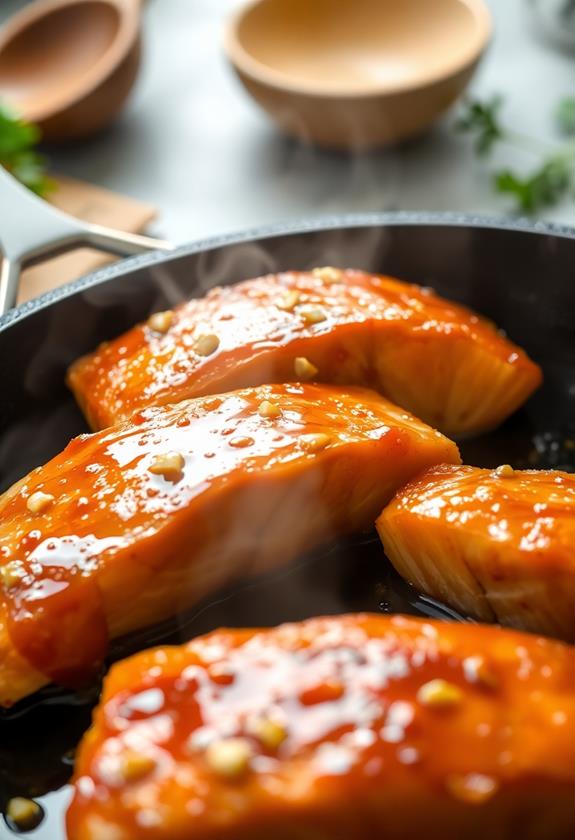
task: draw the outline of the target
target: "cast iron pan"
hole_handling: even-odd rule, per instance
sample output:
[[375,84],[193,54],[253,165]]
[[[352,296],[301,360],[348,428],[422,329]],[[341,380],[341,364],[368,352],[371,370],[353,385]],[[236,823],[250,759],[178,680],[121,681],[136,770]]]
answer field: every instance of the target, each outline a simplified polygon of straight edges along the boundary
[[[439,293],[471,306],[494,320],[544,368],[545,384],[523,409],[496,432],[461,444],[464,461],[481,466],[511,465],[571,468],[572,453],[561,442],[572,434],[575,417],[575,231],[461,217],[399,214],[349,217],[269,229],[192,244],[171,253],[152,252],[109,267],[9,312],[0,321],[0,484],[2,489],[57,452],[74,436],[87,428],[63,382],[69,362],[147,316],[153,309],[163,309],[218,284],[224,284],[280,269],[304,269],[319,265],[340,265],[386,273],[435,288]],[[439,604],[418,597],[394,575],[376,539],[369,536],[329,546],[284,571],[219,594],[183,617],[115,645],[112,659],[156,642],[179,642],[220,626],[269,625],[314,615],[360,610],[415,613],[465,621]],[[0,717],[0,810],[12,795],[34,796],[46,810],[45,820],[30,836],[50,840],[63,840],[63,816],[69,793],[65,785],[71,771],[72,751],[88,724],[98,686],[78,697],[51,688]],[[11,829],[0,819],[0,839],[15,837]]]

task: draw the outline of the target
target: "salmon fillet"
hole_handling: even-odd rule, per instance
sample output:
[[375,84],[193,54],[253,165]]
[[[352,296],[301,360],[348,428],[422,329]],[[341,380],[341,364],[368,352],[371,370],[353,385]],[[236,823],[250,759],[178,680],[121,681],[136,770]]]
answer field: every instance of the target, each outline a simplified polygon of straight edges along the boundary
[[436,296],[432,291],[389,278],[358,271],[327,268],[306,272],[289,272],[257,278],[208,292],[204,298],[191,300],[171,311],[153,314],[150,319],[72,364],[67,380],[92,428],[101,428],[130,417],[135,409],[263,383],[306,380],[371,387],[448,435],[470,435],[495,426],[517,409],[541,382],[541,369],[490,324],[466,308]]
[[91,727],[78,750],[74,780],[74,796],[67,816],[68,840],[408,840],[426,837],[445,840],[571,840],[575,829],[575,651],[560,643],[497,628],[370,615],[349,615],[285,625],[271,630],[221,630],[182,646],[151,649],[112,667]]
[[135,415],[131,422],[73,440],[59,456],[30,474],[0,498],[0,706],[8,706],[48,681],[72,686],[89,681],[107,653],[108,639],[151,625],[190,607],[198,600],[238,578],[270,570],[333,538],[371,527],[379,511],[401,484],[437,461],[460,462],[457,447],[440,434],[368,390],[309,385],[270,385],[181,403],[171,408],[150,408]]
[[507,466],[492,470],[463,466],[436,466],[401,489],[377,521],[377,527],[387,555],[399,573],[420,590],[476,618],[575,642],[575,476],[559,471],[519,471]]

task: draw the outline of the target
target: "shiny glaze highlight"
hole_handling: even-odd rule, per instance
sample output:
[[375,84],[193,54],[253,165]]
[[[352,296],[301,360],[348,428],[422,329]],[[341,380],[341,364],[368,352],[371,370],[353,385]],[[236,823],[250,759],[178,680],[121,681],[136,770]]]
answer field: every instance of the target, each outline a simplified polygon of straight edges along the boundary
[[[73,440],[61,454],[23,479],[0,498],[0,705],[9,705],[51,679],[72,686],[89,680],[102,663],[110,637],[116,637],[177,614],[220,587],[242,577],[267,571],[326,541],[370,527],[380,509],[406,480],[437,461],[460,462],[457,447],[438,433],[370,391],[294,384],[268,386],[183,402],[171,408],[151,408],[134,415],[130,423]],[[280,409],[275,417],[261,416],[265,403]]]
[[[380,616],[351,615],[316,619],[268,630],[220,630],[183,646],[153,649],[116,665],[109,674],[93,725],[80,746],[74,778],[75,792],[67,822],[69,840],[136,840],[222,840],[307,839],[398,840],[419,836],[511,840],[519,829],[530,840],[568,840],[575,827],[575,652],[558,643],[496,628]],[[243,751],[235,765],[213,761],[222,744],[239,742]],[[258,722],[273,720],[283,736],[272,740]],[[445,703],[445,687],[450,688],[452,701]]]
[[283,272],[212,290],[203,298],[188,301],[169,313],[160,313],[73,364],[67,380],[93,428],[100,428],[129,417],[134,409],[266,382],[283,382],[301,379],[295,359],[302,358],[311,364],[308,378],[323,382],[370,386],[447,434],[470,434],[497,425],[528,397],[541,381],[541,369],[490,324],[466,308],[436,296],[431,290],[359,271],[325,268],[307,272]]
[[494,470],[463,466],[434,467],[402,489],[378,519],[377,526],[387,554],[399,572],[419,589],[476,618],[575,641],[575,475],[553,470],[516,470],[504,465]]

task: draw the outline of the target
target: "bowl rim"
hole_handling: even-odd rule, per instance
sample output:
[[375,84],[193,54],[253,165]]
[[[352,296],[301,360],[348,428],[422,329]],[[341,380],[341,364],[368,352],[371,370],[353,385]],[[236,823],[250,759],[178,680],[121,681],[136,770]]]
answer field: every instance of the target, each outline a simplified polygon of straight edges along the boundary
[[471,41],[468,53],[465,57],[418,81],[409,80],[401,82],[387,83],[383,82],[377,86],[337,89],[323,86],[314,79],[306,80],[296,80],[289,74],[269,66],[255,58],[244,46],[239,36],[239,28],[245,17],[257,7],[275,0],[248,0],[230,18],[225,26],[223,42],[226,55],[237,72],[264,86],[280,92],[315,98],[332,99],[365,100],[421,90],[452,78],[475,64],[487,48],[493,33],[493,20],[491,12],[484,0],[451,0],[455,4],[466,7],[474,19],[474,37]]
[[104,5],[114,10],[117,16],[118,28],[110,44],[86,72],[80,75],[67,95],[59,97],[57,101],[48,106],[40,104],[34,107],[20,107],[9,102],[10,107],[18,110],[19,116],[27,121],[41,123],[67,111],[92,94],[120,64],[137,43],[139,32],[139,11],[137,2],[124,2],[124,0],[51,0],[48,8],[43,0],[38,0],[13,15],[0,31],[0,53],[14,40],[39,20],[66,8],[85,5]]

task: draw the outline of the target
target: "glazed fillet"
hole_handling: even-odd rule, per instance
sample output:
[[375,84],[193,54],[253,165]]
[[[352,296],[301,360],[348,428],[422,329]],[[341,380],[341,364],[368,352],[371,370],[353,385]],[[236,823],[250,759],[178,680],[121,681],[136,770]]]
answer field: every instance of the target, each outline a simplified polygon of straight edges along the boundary
[[114,666],[105,682],[103,697],[77,755],[73,798],[67,821],[69,840],[409,840],[428,837],[439,840],[572,840],[575,829],[575,651],[559,643],[497,628],[366,615],[314,619],[269,630],[221,630],[180,647],[166,647],[148,651]]
[[448,435],[468,435],[495,426],[513,412],[541,382],[541,369],[485,320],[465,308],[438,297],[429,290],[388,278],[357,271],[326,268],[308,272],[290,272],[262,277],[211,291],[203,298],[191,300],[172,311],[159,313],[72,365],[67,379],[92,428],[101,428],[128,418],[135,409],[263,383],[309,380],[371,387]]
[[476,618],[548,635],[575,642],[575,476],[559,471],[515,471],[509,466],[488,470],[465,466],[436,466],[401,489],[376,522],[387,555],[401,575],[422,591]]
[[17,484],[0,499],[0,705],[7,706],[51,680],[72,687],[91,678],[105,656],[109,639],[166,619],[241,576],[265,572],[332,538],[367,528],[400,485],[435,462],[460,460],[455,444],[370,391],[309,385],[274,385],[185,402],[171,408],[152,408],[135,415],[130,423],[73,440],[61,454]]

